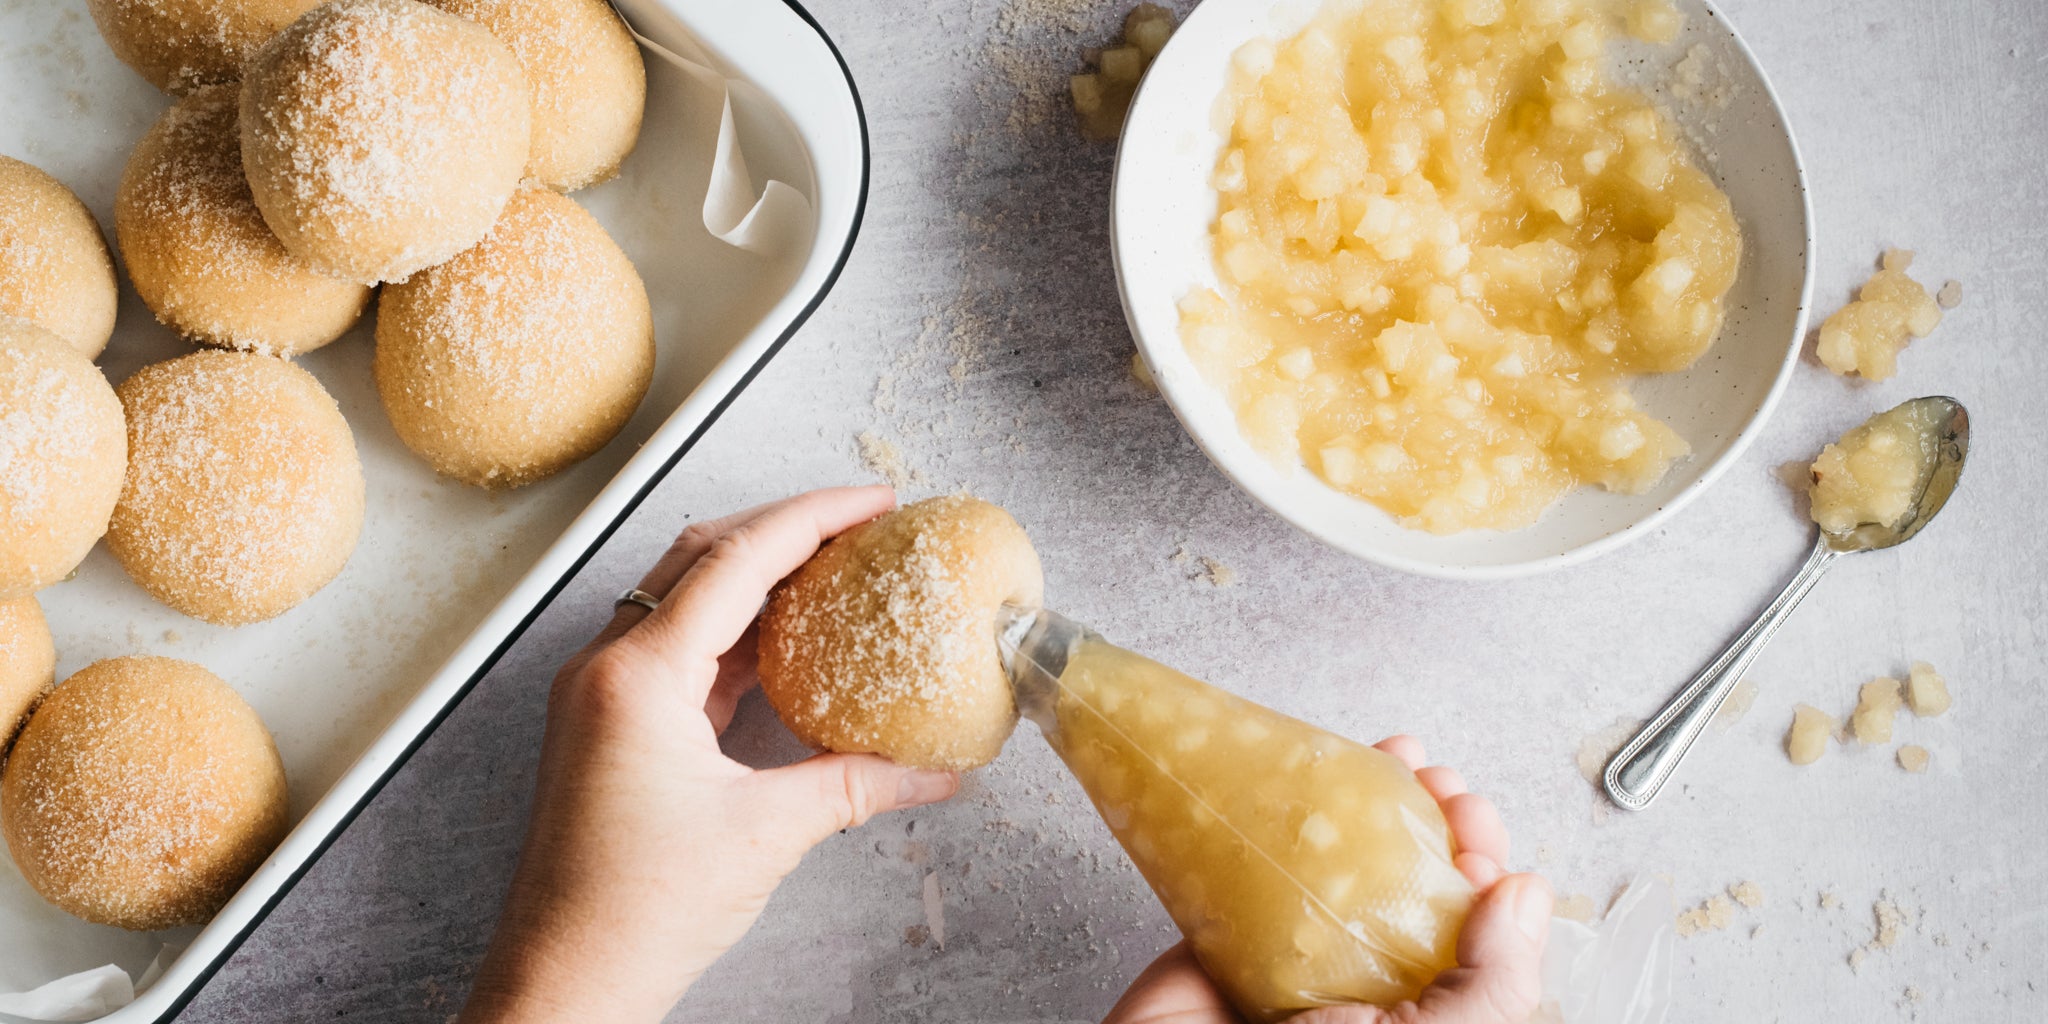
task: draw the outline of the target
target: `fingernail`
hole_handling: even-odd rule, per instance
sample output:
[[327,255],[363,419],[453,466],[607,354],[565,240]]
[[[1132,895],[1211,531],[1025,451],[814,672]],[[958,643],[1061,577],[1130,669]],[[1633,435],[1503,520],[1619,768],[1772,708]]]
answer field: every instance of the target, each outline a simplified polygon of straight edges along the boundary
[[958,777],[951,773],[915,770],[905,773],[900,782],[896,802],[898,808],[921,806],[937,802],[951,797],[958,789]]
[[1518,888],[1513,900],[1516,923],[1526,936],[1533,941],[1542,941],[1547,935],[1553,903],[1553,898],[1546,883],[1534,876],[1527,876],[1518,881]]

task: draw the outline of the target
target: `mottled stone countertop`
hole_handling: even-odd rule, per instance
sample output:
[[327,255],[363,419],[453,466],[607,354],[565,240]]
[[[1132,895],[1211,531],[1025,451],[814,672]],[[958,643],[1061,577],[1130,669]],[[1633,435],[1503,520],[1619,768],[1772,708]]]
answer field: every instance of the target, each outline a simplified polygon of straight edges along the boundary
[[[1765,901],[1678,945],[1676,1022],[2048,1020],[2048,811],[2041,653],[2048,637],[2043,430],[2023,415],[2048,382],[2048,10],[2032,0],[1724,0],[1783,95],[1811,173],[1819,239],[1817,308],[1840,305],[1887,244],[1919,250],[1918,277],[1963,282],[1963,304],[1880,385],[1845,383],[1805,358],[1768,432],[1724,480],[1655,535],[1586,566],[1509,584],[1455,584],[1408,577],[1335,555],[1256,506],[1206,462],[1158,398],[1134,382],[1104,233],[1112,150],[1077,143],[1060,92],[1083,47],[1108,39],[1123,7],[1107,0],[811,0],[853,68],[872,123],[873,193],[854,260],[821,311],[235,955],[186,1012],[189,1021],[360,1019],[439,1022],[454,1015],[487,940],[522,831],[552,669],[608,616],[610,600],[684,523],[820,484],[871,479],[896,454],[909,496],[967,488],[1014,509],[1041,547],[1056,605],[1126,643],[1290,712],[1360,737],[1413,731],[1499,804],[1515,836],[1515,862],[1599,902],[1634,872],[1666,873],[1688,905],[1752,880]],[[674,1019],[696,1021],[1096,1021],[1129,979],[1173,937],[1162,911],[1029,728],[950,805],[885,819],[825,843],[784,886],[755,930],[688,995]],[[1906,549],[1841,565],[1755,666],[1755,709],[1729,730],[1712,732],[1654,813],[1604,815],[1574,760],[1585,739],[1652,708],[1752,613],[1800,557],[1808,536],[1776,471],[1877,409],[1931,391],[1959,395],[1972,409],[1976,444],[1963,493],[1939,523]],[[1789,766],[1779,748],[1794,701],[1846,709],[1859,682],[1929,659],[1952,680],[1957,708],[1941,720],[1900,720],[1905,737],[1934,752],[1928,774],[1905,775],[1886,750],[1836,752],[1809,769]],[[753,700],[730,734],[738,756],[766,761],[795,756],[788,734]],[[1886,893],[1909,914],[1899,942],[1852,969],[1846,958],[1874,937],[1873,904]],[[940,878],[946,943],[924,941],[926,874]]]

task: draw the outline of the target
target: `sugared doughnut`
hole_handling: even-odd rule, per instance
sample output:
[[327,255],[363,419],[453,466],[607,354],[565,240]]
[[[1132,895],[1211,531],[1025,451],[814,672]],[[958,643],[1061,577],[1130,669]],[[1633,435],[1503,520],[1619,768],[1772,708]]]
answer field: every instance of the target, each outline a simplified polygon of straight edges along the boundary
[[558,191],[570,191],[611,179],[638,139],[645,99],[645,69],[638,46],[619,15],[603,0],[428,0],[437,7],[476,20],[509,46],[518,58],[531,92],[532,149],[527,166],[527,177]]
[[113,264],[96,220],[76,195],[50,175],[26,163],[0,155],[0,314],[28,320],[58,335],[90,359],[97,358],[110,338],[116,317],[117,289]]
[[289,356],[315,349],[340,336],[359,318],[371,295],[370,287],[329,276],[290,254],[269,230],[254,203],[242,167],[237,128],[237,87],[230,85],[203,86],[165,112],[134,149],[121,181],[115,208],[116,237],[136,291],[160,321],[190,339],[204,343]]
[[33,596],[0,602],[0,761],[4,757],[16,731],[53,681],[56,656],[53,639],[38,601]]
[[264,43],[321,0],[87,0],[90,12],[109,48],[121,60],[158,88],[180,96],[202,85],[238,81],[243,63]]
[[93,663],[52,690],[21,731],[0,778],[0,830],[26,881],[51,904],[88,921],[136,930],[154,930],[203,922],[218,910],[284,835],[289,796],[283,769],[271,737],[256,713],[228,685],[198,665],[167,658],[136,656]]
[[530,118],[527,87],[514,54],[479,24],[411,0],[335,0],[304,15],[260,50],[247,67],[240,94],[241,152],[255,202],[268,225],[289,251],[325,271],[361,284],[401,280],[419,270],[445,261],[473,245],[489,231],[520,181],[529,154]]
[[0,600],[22,597],[67,577],[105,532],[122,487],[128,457],[121,404],[99,370],[87,357],[55,334],[22,320],[0,315]]
[[760,621],[759,674],[765,695],[784,723],[807,745],[837,752],[872,752],[910,766],[951,770],[970,769],[992,761],[1015,726],[1017,713],[995,641],[999,608],[1007,602],[1035,608],[1041,601],[1043,583],[1039,560],[1023,529],[1001,508],[971,497],[953,496],[920,501],[850,530],[831,541],[774,592]]
[[130,470],[107,536],[108,549],[144,590],[180,612],[218,625],[242,625],[275,617],[297,605],[336,577],[353,551],[364,518],[365,482],[352,435],[337,405],[311,374],[283,359],[243,352],[203,351],[140,369],[117,389],[128,418]]
[[399,438],[443,475],[488,488],[512,488],[548,476],[596,452],[622,429],[650,385],[655,357],[650,307],[644,286],[632,264],[593,217],[571,200],[546,190],[528,189],[517,194],[487,239],[455,259],[385,288],[378,303],[374,372],[379,391]]

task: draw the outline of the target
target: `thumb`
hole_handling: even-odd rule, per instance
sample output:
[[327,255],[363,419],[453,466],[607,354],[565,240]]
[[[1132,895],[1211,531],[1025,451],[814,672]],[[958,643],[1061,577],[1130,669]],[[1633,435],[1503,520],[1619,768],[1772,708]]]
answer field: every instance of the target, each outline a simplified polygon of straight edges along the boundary
[[1533,873],[1504,876],[1478,898],[1467,917],[1457,945],[1458,967],[1442,971],[1414,1002],[1390,1008],[1349,1006],[1317,1009],[1291,1018],[1288,1024],[1523,1024],[1535,1012],[1541,996],[1541,962],[1553,902],[1549,884]]
[[945,801],[958,791],[958,776],[952,773],[905,768],[876,755],[821,754],[788,766],[755,773],[750,779],[751,794],[771,832],[768,838],[798,855],[836,832],[859,825],[879,813]]
[[1537,1009],[1541,995],[1541,970],[1543,951],[1548,936],[1553,899],[1549,885],[1536,874],[1507,875],[1484,892],[1468,916],[1458,942],[1459,968],[1444,972],[1418,1001],[1423,1021],[1447,1024],[1521,1024]]
[[1532,873],[1505,876],[1483,894],[1468,918],[1457,947],[1460,966],[1529,980],[1532,993],[1538,985],[1542,955],[1548,935],[1553,898],[1548,882]]

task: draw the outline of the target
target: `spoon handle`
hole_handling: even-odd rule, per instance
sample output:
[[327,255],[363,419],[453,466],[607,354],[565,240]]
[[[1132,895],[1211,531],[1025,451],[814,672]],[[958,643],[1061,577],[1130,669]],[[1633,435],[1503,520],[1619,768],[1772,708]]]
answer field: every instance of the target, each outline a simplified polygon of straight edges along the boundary
[[1614,802],[1625,809],[1640,810],[1648,806],[1664,786],[1728,694],[1766,644],[1840,553],[1829,546],[1819,538],[1803,565],[1753,623],[1679,691],[1609,762],[1603,774],[1603,787]]

